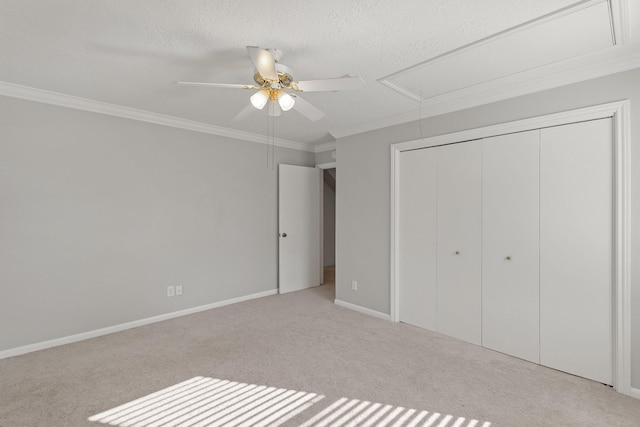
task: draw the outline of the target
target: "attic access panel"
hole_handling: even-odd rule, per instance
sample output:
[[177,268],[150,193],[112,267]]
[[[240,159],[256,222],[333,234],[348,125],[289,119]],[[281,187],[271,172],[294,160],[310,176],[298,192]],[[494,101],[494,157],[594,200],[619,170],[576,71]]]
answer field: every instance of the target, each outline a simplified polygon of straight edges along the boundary
[[616,44],[610,4],[608,0],[584,2],[561,10],[436,57],[378,80],[383,84],[417,101],[430,98],[536,68],[610,47]]

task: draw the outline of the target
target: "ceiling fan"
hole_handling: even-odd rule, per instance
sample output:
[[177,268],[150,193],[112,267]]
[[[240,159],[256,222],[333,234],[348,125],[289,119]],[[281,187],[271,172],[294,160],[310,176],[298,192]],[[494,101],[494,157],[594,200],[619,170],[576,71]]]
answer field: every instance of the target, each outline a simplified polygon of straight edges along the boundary
[[323,112],[299,96],[298,92],[337,91],[358,89],[366,83],[361,77],[348,75],[338,78],[316,80],[294,81],[291,70],[286,66],[278,62],[283,53],[275,49],[266,49],[254,46],[247,46],[248,53],[257,71],[253,77],[255,84],[235,84],[180,81],[176,84],[185,85],[230,88],[249,89],[258,91],[250,97],[251,103],[233,119],[238,120],[245,117],[254,107],[261,110],[268,105],[268,115],[273,116],[279,116],[284,111],[288,111],[293,108],[304,116],[313,121],[317,121],[324,116]]

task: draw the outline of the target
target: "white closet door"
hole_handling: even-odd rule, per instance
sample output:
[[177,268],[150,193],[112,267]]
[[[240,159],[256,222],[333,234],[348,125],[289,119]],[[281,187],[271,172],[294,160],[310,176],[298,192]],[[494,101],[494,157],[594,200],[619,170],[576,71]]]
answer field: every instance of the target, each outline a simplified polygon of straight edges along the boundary
[[540,364],[612,385],[612,291],[613,203],[612,194],[613,184],[612,129],[611,118],[545,129],[541,131],[540,262]]
[[482,148],[480,143],[471,142],[438,147],[437,200],[437,320],[438,332],[480,345],[481,341],[481,211],[481,162]]
[[482,338],[483,346],[533,362],[539,363],[539,130],[488,138],[482,141],[483,151],[483,220],[483,271],[482,275],[483,333]]
[[436,149],[423,149],[401,153],[400,159],[399,246],[400,257],[399,320],[411,324],[433,330],[437,330],[436,323],[436,191],[437,154]]

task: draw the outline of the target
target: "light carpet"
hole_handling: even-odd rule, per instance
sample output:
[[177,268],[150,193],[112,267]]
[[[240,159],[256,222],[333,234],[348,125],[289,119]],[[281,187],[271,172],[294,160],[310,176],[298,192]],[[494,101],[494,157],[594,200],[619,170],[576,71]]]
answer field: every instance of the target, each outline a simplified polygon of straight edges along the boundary
[[[0,360],[0,425],[4,427],[41,426],[100,426],[100,419],[88,419],[196,378],[204,378],[312,394],[308,401],[300,402],[303,409],[283,421],[285,426],[316,425],[378,425],[394,412],[387,425],[424,413],[416,426],[430,421],[432,426],[449,427],[479,420],[478,427],[488,422],[493,426],[640,426],[640,401],[624,396],[601,384],[550,369],[409,325],[392,323],[333,305],[334,287],[327,284],[311,289],[248,301],[88,340],[7,359]],[[371,417],[356,421],[375,405],[389,408],[385,416],[371,422]]]

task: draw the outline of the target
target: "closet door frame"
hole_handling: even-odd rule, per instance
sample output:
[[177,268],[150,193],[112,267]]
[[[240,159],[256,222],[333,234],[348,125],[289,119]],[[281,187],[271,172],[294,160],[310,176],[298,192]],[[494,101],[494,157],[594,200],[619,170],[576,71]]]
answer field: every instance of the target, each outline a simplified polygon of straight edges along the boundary
[[390,145],[391,174],[390,279],[390,319],[395,322],[399,322],[399,218],[400,152],[454,143],[459,143],[511,133],[610,117],[613,119],[613,179],[614,183],[613,198],[614,239],[613,256],[613,334],[613,387],[620,393],[640,398],[639,391],[631,388],[631,373],[630,356],[631,348],[630,325],[630,159],[630,102],[625,100],[521,120],[438,136]]

